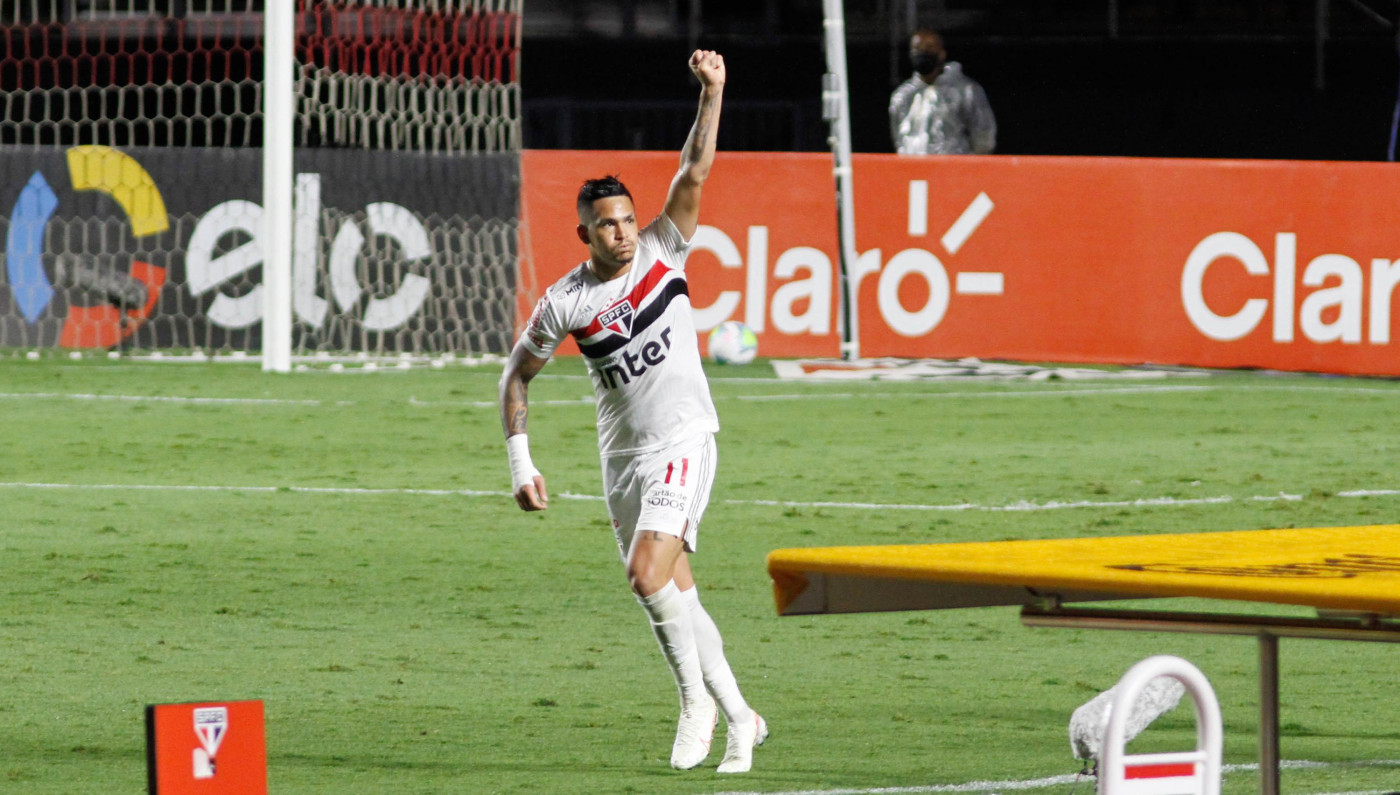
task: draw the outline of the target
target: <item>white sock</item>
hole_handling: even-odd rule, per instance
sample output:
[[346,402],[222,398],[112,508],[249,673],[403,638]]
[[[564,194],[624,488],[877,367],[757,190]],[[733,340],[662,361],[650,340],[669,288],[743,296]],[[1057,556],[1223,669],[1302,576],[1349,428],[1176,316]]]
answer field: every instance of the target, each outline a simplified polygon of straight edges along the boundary
[[741,693],[731,669],[724,655],[722,638],[716,625],[699,601],[698,586],[679,593],[687,607],[705,684],[715,698],[724,714],[728,725],[744,724],[752,719],[752,713]]
[[651,625],[665,658],[673,673],[683,704],[694,704],[702,700],[705,692],[705,684],[695,638],[686,605],[673,580],[656,593],[645,597],[637,597],[650,619]]

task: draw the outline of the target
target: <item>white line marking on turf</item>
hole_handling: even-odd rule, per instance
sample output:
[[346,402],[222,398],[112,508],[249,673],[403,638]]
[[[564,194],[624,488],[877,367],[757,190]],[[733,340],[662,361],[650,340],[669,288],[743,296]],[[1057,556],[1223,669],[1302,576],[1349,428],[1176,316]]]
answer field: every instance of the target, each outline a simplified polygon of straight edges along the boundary
[[[422,400],[411,395],[408,399],[410,405],[417,407],[454,407],[489,408],[493,409],[499,406],[498,401],[492,400],[470,401],[440,401]],[[595,396],[587,395],[572,399],[534,400],[529,401],[530,407],[541,406],[566,406],[577,405],[592,406],[596,404]]]
[[903,795],[907,793],[991,793],[999,791],[1012,791],[1034,789],[1071,784],[1081,780],[1093,780],[1076,774],[1069,774],[1021,781],[977,781],[960,784],[899,787],[855,788],[820,790],[795,790],[764,793],[744,791],[725,791],[715,795]]
[[62,399],[96,401],[137,402],[156,402],[231,405],[245,404],[252,405],[283,405],[316,406],[325,405],[326,401],[314,399],[230,398],[173,396],[112,395],[81,393],[0,393],[0,399]]
[[[1058,397],[1080,395],[1115,395],[1185,391],[1205,391],[1211,388],[1203,386],[1130,386],[1106,388],[1082,388],[1066,387],[1052,391],[992,392],[952,392],[782,393],[766,395],[713,395],[715,401],[732,400],[758,402],[803,400],[843,400],[862,399],[987,398],[1009,397],[1013,398]],[[410,404],[419,407],[453,407],[496,408],[499,404],[495,401],[433,401],[410,397]],[[530,406],[594,405],[596,401],[593,396],[582,396],[576,399],[530,400]]]
[[[1060,391],[1018,392],[943,392],[925,393],[915,392],[783,394],[765,395],[718,395],[715,400],[764,401],[778,401],[824,399],[847,400],[859,398],[888,399],[1020,397],[1051,397],[1069,395],[1108,395],[1141,392],[1198,391],[1209,387],[1130,387],[1095,389],[1081,389],[1067,388]],[[143,402],[207,405],[315,406],[330,405],[354,405],[354,401],[339,401],[332,403],[316,399],[232,398],[174,396],[112,395],[81,393],[36,393],[0,393],[0,399],[60,399],[84,401]],[[432,401],[410,396],[407,402],[414,407],[439,407],[495,409],[500,405],[496,400],[458,401]],[[569,399],[532,400],[530,406],[594,406],[597,400],[590,395]]]
[[1380,387],[1335,387],[1319,385],[1239,384],[1221,388],[1235,388],[1247,390],[1270,391],[1296,391],[1305,392],[1324,391],[1335,389],[1344,393],[1380,393],[1395,396],[1400,396],[1400,390]]
[[[900,795],[920,793],[964,793],[990,795],[997,792],[1029,790],[1095,780],[1083,774],[1067,774],[1035,779],[998,781],[979,781],[956,784],[897,787],[851,788],[812,790],[795,790],[774,792],[736,791],[719,792],[714,795]],[[1281,769],[1316,769],[1386,767],[1400,766],[1400,760],[1374,760],[1350,762],[1320,762],[1305,760],[1285,760],[1280,763]],[[1257,763],[1222,765],[1222,773],[1256,772],[1260,768]],[[1390,789],[1337,793],[1327,793],[1319,795],[1386,795]]]
[[[824,501],[796,501],[727,499],[724,504],[778,507],[826,508],[868,510],[1025,512],[1087,508],[1156,507],[1227,504],[1237,500],[1263,502],[1302,500],[1304,495],[1281,493],[1274,495],[1256,495],[1240,498],[1227,495],[1197,498],[1162,497],[1112,501],[1050,501],[1039,503],[1024,500],[1001,505],[987,505],[975,503],[925,504],[900,504]],[[159,484],[92,484],[33,482],[0,482],[0,488],[18,489],[91,490],[288,493],[363,496],[452,496],[512,498],[511,492],[500,490],[344,487]],[[1400,489],[1390,490],[1353,490],[1336,492],[1334,496],[1348,498],[1400,495]],[[552,496],[564,500],[597,502],[605,499],[601,496],[563,491]]]
[[[1143,507],[1221,504],[1233,502],[1236,498],[1227,495],[1213,497],[1187,498],[1160,497],[1118,501],[1063,501],[1055,500],[1039,503],[1024,500],[1002,505],[986,505],[974,503],[926,504],[898,504],[822,501],[737,500],[725,500],[726,504],[745,504],[780,507],[833,508],[880,510],[948,511],[1027,512],[1082,508]],[[1302,499],[1299,495],[1281,495],[1274,496],[1261,495],[1247,498],[1253,500],[1264,501]]]
[[[714,395],[716,401],[770,402],[816,400],[891,399],[948,399],[1035,398],[1081,396],[1122,396],[1135,394],[1186,393],[1239,390],[1325,392],[1339,394],[1382,394],[1400,397],[1400,389],[1294,385],[1141,385],[1079,388],[1069,384],[1057,384],[1043,389],[979,391],[971,390],[928,392],[823,392],[728,395]],[[356,401],[329,401],[316,399],[252,398],[35,392],[0,393],[0,400],[55,399],[84,401],[147,402],[177,404],[283,406],[356,406]],[[457,401],[432,401],[410,396],[407,403],[417,407],[439,407],[496,409],[497,400]],[[533,400],[531,406],[593,406],[597,401],[592,395],[569,399]],[[781,383],[773,379],[744,378],[713,378],[711,382]],[[561,380],[585,380],[586,376],[555,376]],[[811,386],[818,389],[834,384],[815,382]]]
[[813,399],[902,398],[916,399],[929,398],[1010,398],[1118,395],[1138,393],[1187,392],[1209,391],[1212,387],[1202,386],[1131,386],[1103,388],[1069,388],[1042,391],[956,392],[907,392],[791,394],[716,396],[716,399],[734,399],[742,401],[768,401]]
[[[238,485],[138,484],[86,484],[26,482],[2,482],[0,488],[72,490],[106,490],[269,493],[284,492],[303,494],[321,494],[367,496],[447,496],[495,497],[512,498],[512,493],[505,491],[454,489],[414,489],[282,486]],[[582,495],[566,493],[553,495],[565,499],[602,501],[602,496]]]

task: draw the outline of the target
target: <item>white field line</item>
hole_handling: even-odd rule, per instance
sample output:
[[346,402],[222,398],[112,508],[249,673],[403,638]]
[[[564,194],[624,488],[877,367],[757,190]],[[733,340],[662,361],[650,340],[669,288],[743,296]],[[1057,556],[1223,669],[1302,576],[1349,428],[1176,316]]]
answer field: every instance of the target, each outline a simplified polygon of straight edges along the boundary
[[[917,793],[968,793],[972,795],[993,795],[1000,792],[1032,790],[1078,783],[1088,783],[1092,786],[1095,779],[1083,774],[1068,774],[1035,779],[996,781],[978,781],[956,784],[897,787],[851,788],[811,790],[769,791],[725,791],[714,795],[913,795]],[[1386,767],[1400,766],[1400,760],[1377,760],[1332,763],[1301,760],[1285,760],[1280,763],[1282,769],[1320,769]],[[1225,774],[1258,771],[1258,763],[1223,765],[1221,771]],[[1365,791],[1322,793],[1317,795],[1386,795],[1393,790],[1369,790]]]
[[716,399],[733,399],[743,401],[773,401],[823,399],[905,398],[912,399],[935,398],[1010,398],[1055,397],[1087,395],[1120,395],[1137,393],[1190,392],[1210,391],[1211,387],[1205,386],[1131,386],[1120,387],[1091,388],[1036,391],[960,392],[919,392],[821,393],[757,395],[716,396]]
[[[931,504],[898,504],[826,501],[725,500],[723,504],[732,505],[870,510],[1025,512],[1053,510],[1135,507],[1170,507],[1223,504],[1248,501],[1260,502],[1301,501],[1304,495],[1281,493],[1274,495],[1256,495],[1240,498],[1227,495],[1197,498],[1161,497],[1114,501],[1050,501],[1039,503],[1024,500],[1001,505],[987,505],[971,503]],[[501,490],[280,486],[246,485],[137,484],[93,484],[38,482],[0,482],[0,489],[32,490],[218,492],[262,493],[287,493],[315,495],[380,496],[472,497],[511,498],[510,492]],[[1334,496],[1346,498],[1400,496],[1400,489],[1360,489],[1336,492]],[[604,499],[601,495],[581,494],[566,491],[551,494],[552,499],[596,502]]]
[[[374,488],[237,485],[141,484],[85,484],[30,482],[0,482],[0,488],[44,490],[143,491],[266,493],[286,493],[322,495],[385,496],[452,496],[512,498],[512,493],[502,490]],[[603,500],[601,496],[571,494],[567,492],[561,495],[555,494],[551,498],[597,501]]]
[[[1067,388],[1061,391],[1011,392],[875,392],[780,393],[765,395],[712,395],[715,401],[733,400],[755,402],[811,400],[893,399],[1031,397],[1052,397],[1074,395],[1118,395],[1136,393],[1188,391],[1204,391],[1210,387],[1192,386],[1149,387]],[[494,408],[498,406],[497,401],[426,401],[410,396],[410,404],[421,407]],[[531,400],[530,405],[595,405],[594,396],[582,396],[575,399],[551,400]]]
[[903,795],[907,793],[990,793],[1036,789],[1073,784],[1081,780],[1093,783],[1093,778],[1074,774],[1016,781],[977,781],[960,784],[901,787],[851,788],[820,790],[796,790],[769,792],[749,791],[723,791],[715,795]]
[[[1121,396],[1134,394],[1197,393],[1216,391],[1295,391],[1343,394],[1378,394],[1400,397],[1400,389],[1294,385],[1234,385],[1144,385],[1078,388],[1070,385],[1058,385],[1044,389],[1019,391],[835,392],[714,395],[717,401],[770,402],[819,400],[890,399],[947,399],[1036,398],[1078,396]],[[357,401],[330,401],[314,399],[237,398],[79,393],[32,392],[0,392],[0,400],[61,400],[210,405],[296,406],[355,406]],[[499,406],[496,400],[458,401],[430,401],[410,396],[407,400],[412,406],[495,409]],[[531,406],[592,406],[596,402],[592,395],[575,398],[531,401]],[[770,384],[779,383],[771,379],[712,379],[712,381],[739,381]],[[560,380],[584,379],[584,376],[555,376]],[[812,384],[819,388],[829,384]]]
[[[409,404],[416,407],[429,408],[464,408],[495,409],[499,408],[499,402],[494,400],[472,401],[427,401],[411,396],[408,399]],[[540,406],[585,406],[592,407],[596,405],[596,400],[592,394],[571,399],[560,399],[530,400],[528,405],[532,408]]]
[[231,398],[146,395],[114,395],[83,393],[57,393],[36,392],[32,393],[0,393],[0,399],[22,400],[27,399],[62,399],[84,401],[145,402],[223,405],[280,405],[313,406],[326,405],[330,402],[314,399],[304,399],[300,400],[288,399]]
[[[1345,394],[1383,394],[1400,398],[1400,389],[1357,387],[1257,386],[1162,385],[1158,386],[1131,386],[1088,388],[1058,386],[1042,390],[1010,391],[854,392],[778,393],[771,394],[713,395],[714,401],[772,402],[818,400],[889,399],[975,399],[998,398],[1043,398],[1085,396],[1120,396],[1136,394],[1193,393],[1240,389],[1250,390],[1323,391]],[[420,407],[495,408],[498,404],[494,401],[425,401],[410,396],[410,403]],[[531,405],[594,405],[594,397],[584,396],[573,400],[531,401]]]
[[[742,500],[726,500],[725,504],[744,504],[779,507],[834,508],[873,510],[1021,512],[1029,512],[1078,508],[1144,507],[1222,504],[1232,503],[1236,499],[1228,495],[1214,497],[1184,498],[1161,497],[1119,501],[1065,501],[1053,500],[1041,503],[1022,500],[1002,505],[986,505],[975,503],[924,504],[900,504],[824,501]],[[1247,499],[1256,500],[1300,500],[1302,496],[1292,495],[1256,496]]]
[[[1174,391],[1200,391],[1209,387],[1179,386],[1175,387],[1123,387],[1099,389],[1080,389],[1068,388],[1061,391],[1027,392],[916,392],[793,394],[718,396],[718,400],[767,401],[825,399],[846,400],[863,397],[892,399],[909,398],[1024,397],[1045,397],[1074,394],[1095,395]],[[127,402],[134,403],[148,402],[178,404],[289,406],[354,405],[355,401],[327,401],[313,399],[234,398],[78,393],[33,392],[29,393],[0,393],[0,400],[58,400]],[[496,409],[499,405],[496,400],[458,401],[424,401],[410,395],[409,404],[418,407],[435,407]],[[595,405],[596,401],[592,394],[570,399],[532,400],[530,406],[554,406]]]
[[1381,387],[1333,387],[1321,385],[1308,385],[1296,384],[1292,385],[1280,384],[1240,384],[1220,387],[1227,389],[1240,389],[1250,391],[1296,391],[1307,392],[1324,391],[1335,388],[1342,392],[1349,393],[1376,393],[1400,396],[1400,390]]

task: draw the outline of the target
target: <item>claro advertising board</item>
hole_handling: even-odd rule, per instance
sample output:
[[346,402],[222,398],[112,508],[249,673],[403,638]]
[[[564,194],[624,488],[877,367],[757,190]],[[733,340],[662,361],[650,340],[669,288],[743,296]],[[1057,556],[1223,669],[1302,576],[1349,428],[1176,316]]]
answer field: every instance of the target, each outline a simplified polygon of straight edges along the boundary
[[[1023,157],[906,157],[857,154],[854,163],[857,259],[854,265],[861,355],[1128,363],[1144,362],[1400,376],[1394,299],[1400,271],[1400,176],[1392,164],[1366,163]],[[832,158],[821,154],[721,153],[703,195],[701,221],[688,264],[691,296],[701,330],[728,319],[740,319],[757,331],[763,356],[835,356],[839,349],[838,251]],[[530,151],[522,159],[524,227],[539,291],[587,256],[574,232],[576,188],[586,178],[615,174],[630,186],[643,224],[658,213],[679,161],[675,153]]]

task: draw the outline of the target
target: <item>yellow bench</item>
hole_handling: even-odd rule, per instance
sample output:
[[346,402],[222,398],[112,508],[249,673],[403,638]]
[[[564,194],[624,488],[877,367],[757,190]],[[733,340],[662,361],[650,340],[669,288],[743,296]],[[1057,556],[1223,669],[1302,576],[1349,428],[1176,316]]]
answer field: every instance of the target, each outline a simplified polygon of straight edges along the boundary
[[[1025,625],[1249,635],[1259,639],[1261,704],[1261,792],[1277,795],[1279,784],[1277,641],[1281,636],[1400,643],[1400,525],[1367,526],[994,542],[787,549],[773,550],[766,558],[780,615],[789,615],[1018,605]],[[1069,603],[1160,597],[1193,597],[1315,607],[1315,618],[1073,607]]]

